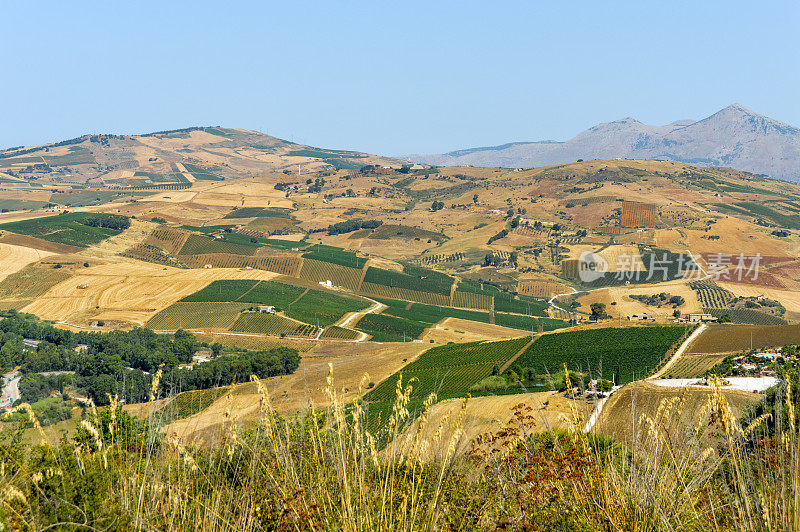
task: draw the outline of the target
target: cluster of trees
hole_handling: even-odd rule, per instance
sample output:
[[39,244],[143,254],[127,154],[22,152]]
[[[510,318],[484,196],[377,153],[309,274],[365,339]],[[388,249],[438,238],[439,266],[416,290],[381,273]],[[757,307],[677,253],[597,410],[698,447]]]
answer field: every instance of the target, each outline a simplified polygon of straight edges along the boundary
[[114,229],[117,230],[124,230],[130,228],[130,220],[128,217],[120,215],[99,213],[79,220],[81,224],[93,227]]
[[316,193],[321,192],[323,188],[327,181],[322,177],[317,177],[314,181],[313,185],[309,185],[308,192],[311,193]]
[[507,236],[509,233],[508,229],[504,229],[499,232],[488,239],[487,244],[491,244],[495,241],[503,238]]
[[374,229],[382,225],[384,223],[379,220],[368,220],[353,219],[333,224],[328,227],[328,235],[334,235],[347,233],[362,229]]
[[661,307],[663,305],[668,304],[675,308],[681,306],[685,303],[685,299],[681,296],[677,295],[672,295],[662,291],[661,293],[649,295],[636,295],[636,294],[629,296],[633,299],[649,306]]
[[[22,367],[23,377],[20,389],[25,400],[35,400],[54,391],[62,392],[65,384],[72,384],[90,397],[98,404],[108,404],[107,394],[115,394],[128,403],[147,401],[151,392],[155,375],[160,371],[161,375],[157,392],[163,396],[183,391],[225,385],[248,379],[251,374],[264,377],[294,372],[299,364],[299,354],[295,349],[281,348],[255,352],[244,352],[221,356],[209,362],[191,367],[179,367],[191,362],[196,351],[207,344],[199,344],[193,334],[180,330],[172,335],[159,335],[148,329],[138,328],[128,331],[114,331],[106,333],[72,332],[56,328],[29,315],[11,311],[0,313],[4,318],[0,322],[0,368]],[[32,374],[55,371],[74,372],[74,378],[62,375],[28,377]],[[210,347],[215,356],[220,355],[222,346],[216,343]],[[25,344],[24,339],[41,341],[36,348]]]
[[443,209],[445,206],[444,202],[440,201],[434,201],[431,206],[431,210],[435,212],[436,211]]
[[[502,264],[507,260],[503,256],[490,251],[485,255],[484,260],[484,266],[496,266]],[[507,259],[510,264],[516,267],[518,263],[518,252],[512,252]]]

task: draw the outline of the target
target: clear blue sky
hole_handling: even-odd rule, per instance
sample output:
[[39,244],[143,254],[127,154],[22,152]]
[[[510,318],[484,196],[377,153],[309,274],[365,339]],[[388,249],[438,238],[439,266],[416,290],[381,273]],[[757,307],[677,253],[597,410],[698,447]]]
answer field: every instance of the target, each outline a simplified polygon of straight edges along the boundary
[[683,118],[700,119],[733,102],[800,127],[800,1],[669,1],[435,2],[401,1],[163,2],[3,2],[0,11],[0,58],[4,75],[0,87],[0,147],[55,141],[91,132],[134,133],[210,124],[253,129],[312,145],[389,154],[428,153],[521,140],[566,139],[597,123],[630,115],[646,123],[662,124]]

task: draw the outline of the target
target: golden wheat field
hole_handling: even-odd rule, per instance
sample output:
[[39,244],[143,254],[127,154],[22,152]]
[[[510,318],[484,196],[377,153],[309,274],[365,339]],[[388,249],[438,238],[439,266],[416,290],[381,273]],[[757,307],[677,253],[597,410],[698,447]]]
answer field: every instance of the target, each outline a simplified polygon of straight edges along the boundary
[[0,282],[9,275],[17,272],[29,264],[49,256],[54,255],[54,253],[0,242]]
[[75,321],[83,323],[97,319],[98,311],[113,312],[116,320],[142,325],[156,313],[182,298],[203,288],[212,281],[224,279],[270,280],[278,274],[261,270],[251,270],[219,268],[190,270],[167,267],[141,262],[123,262],[95,266],[79,270],[76,275],[54,286],[25,308],[25,312],[30,312],[44,319],[62,321]]

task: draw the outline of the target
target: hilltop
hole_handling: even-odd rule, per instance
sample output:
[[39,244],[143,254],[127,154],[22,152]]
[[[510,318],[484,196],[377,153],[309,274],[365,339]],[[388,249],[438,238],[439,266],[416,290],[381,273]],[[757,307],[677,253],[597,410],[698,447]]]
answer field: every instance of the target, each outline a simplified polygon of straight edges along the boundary
[[40,146],[11,148],[0,151],[0,181],[26,181],[47,186],[136,187],[140,188],[170,183],[183,184],[198,181],[214,181],[288,169],[310,172],[315,171],[359,168],[364,165],[375,164],[400,167],[400,161],[353,151],[325,149],[294,143],[255,131],[218,127],[192,127],[183,129],[136,135],[89,135]]
[[700,166],[726,166],[754,173],[791,181],[800,181],[800,129],[756,113],[735,103],[700,121],[679,120],[664,126],[649,125],[629,117],[595,126],[566,141],[518,142],[497,146],[465,149],[442,154],[408,156],[412,160],[426,164],[460,166],[466,165],[510,167],[530,167],[573,162],[579,159],[608,159],[615,158],[672,160]]

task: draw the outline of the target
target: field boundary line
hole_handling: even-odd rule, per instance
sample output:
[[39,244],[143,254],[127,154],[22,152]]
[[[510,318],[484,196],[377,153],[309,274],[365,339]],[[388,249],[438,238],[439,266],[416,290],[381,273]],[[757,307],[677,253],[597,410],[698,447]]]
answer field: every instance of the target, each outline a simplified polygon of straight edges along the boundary
[[238,302],[246,295],[256,288],[262,281],[263,280],[258,280],[253,286],[244,293],[239,296],[235,301]]
[[501,374],[517,359],[532,345],[538,336],[538,334],[536,337],[531,339],[527,344],[516,353],[504,364],[500,367],[499,372]]
[[659,377],[668,369],[676,363],[689,346],[700,334],[707,329],[707,325],[703,323],[678,347],[673,355],[670,359],[661,369],[645,380],[655,379]]
[[297,302],[310,291],[310,288],[306,288],[304,292],[303,292],[294,300],[287,305],[287,309]]
[[362,268],[362,270],[360,278],[358,284],[356,288],[356,292],[360,292],[369,266],[369,260],[367,260]]

